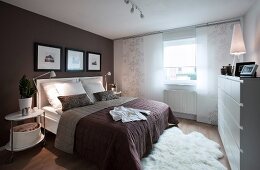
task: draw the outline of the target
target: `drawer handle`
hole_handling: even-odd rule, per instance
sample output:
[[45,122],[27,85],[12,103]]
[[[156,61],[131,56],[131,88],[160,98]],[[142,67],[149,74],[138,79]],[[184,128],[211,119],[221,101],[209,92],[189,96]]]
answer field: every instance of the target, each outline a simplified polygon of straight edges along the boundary
[[244,106],[243,103],[239,103],[239,106],[242,107]]
[[243,151],[244,150],[240,149],[240,153],[243,153]]
[[239,129],[242,130],[243,130],[243,126],[239,126]]

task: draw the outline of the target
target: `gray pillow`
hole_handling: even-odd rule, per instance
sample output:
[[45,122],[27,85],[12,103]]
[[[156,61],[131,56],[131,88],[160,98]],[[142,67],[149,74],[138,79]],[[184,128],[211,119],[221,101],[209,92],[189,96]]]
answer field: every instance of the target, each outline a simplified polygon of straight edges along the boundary
[[97,101],[104,101],[116,99],[120,98],[116,95],[115,95],[113,91],[104,91],[102,92],[94,93],[94,95]]
[[95,102],[96,100],[93,94],[99,92],[105,91],[105,90],[101,82],[93,82],[85,83],[83,80],[82,82],[83,86],[86,92],[92,101]]
[[62,104],[62,111],[65,111],[73,108],[86,106],[89,105],[93,104],[93,103],[90,98],[89,98],[87,94],[80,94],[78,95],[62,96],[58,96],[58,98]]

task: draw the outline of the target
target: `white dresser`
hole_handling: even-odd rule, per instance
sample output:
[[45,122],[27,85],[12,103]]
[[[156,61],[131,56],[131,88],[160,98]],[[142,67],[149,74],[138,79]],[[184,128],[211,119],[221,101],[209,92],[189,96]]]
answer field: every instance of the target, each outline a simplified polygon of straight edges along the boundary
[[218,76],[218,128],[230,165],[232,170],[260,170],[260,78],[244,78],[228,76]]

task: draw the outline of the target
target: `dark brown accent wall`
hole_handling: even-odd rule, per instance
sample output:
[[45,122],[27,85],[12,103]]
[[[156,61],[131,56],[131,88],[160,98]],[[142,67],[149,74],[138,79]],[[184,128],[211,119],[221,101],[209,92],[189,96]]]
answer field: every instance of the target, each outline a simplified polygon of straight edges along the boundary
[[[19,80],[25,73],[30,79],[45,72],[34,72],[34,42],[46,43],[46,44],[62,46],[63,48],[62,65],[62,72],[56,72],[57,77],[61,78],[64,77],[89,76],[94,76],[103,75],[109,71],[113,72],[113,41],[109,39],[100,36],[74,27],[57,21],[16,7],[0,1],[0,74],[1,72],[0,92],[0,146],[5,145],[9,138],[9,122],[4,119],[5,115],[18,110],[18,97],[19,99],[18,84]],[[65,53],[64,48],[66,47],[90,51],[102,53],[102,61],[101,72],[87,72],[69,73],[65,72]],[[113,81],[111,76],[110,81],[111,83]]]

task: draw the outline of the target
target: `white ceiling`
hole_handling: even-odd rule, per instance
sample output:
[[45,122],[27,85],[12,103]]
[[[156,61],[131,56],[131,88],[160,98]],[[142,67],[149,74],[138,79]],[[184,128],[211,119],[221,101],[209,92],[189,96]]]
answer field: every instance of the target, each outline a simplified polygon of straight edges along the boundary
[[142,10],[145,18],[141,19],[138,12],[131,14],[130,11],[131,6],[124,3],[124,0],[1,0],[3,1],[36,13],[68,24],[94,33],[111,39],[115,39],[123,37],[141,34],[151,32],[170,29],[204,23],[234,18],[244,15],[246,12],[255,1],[256,0],[133,0]]

